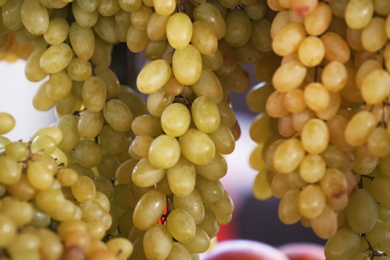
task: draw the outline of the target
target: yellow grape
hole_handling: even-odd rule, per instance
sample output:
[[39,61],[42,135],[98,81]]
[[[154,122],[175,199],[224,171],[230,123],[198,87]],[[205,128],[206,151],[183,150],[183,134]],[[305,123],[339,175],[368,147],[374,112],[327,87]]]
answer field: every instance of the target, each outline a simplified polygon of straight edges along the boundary
[[326,163],[324,159],[319,155],[315,154],[307,154],[303,159],[299,167],[299,173],[302,179],[308,183],[315,183],[321,180],[325,174],[326,168]]
[[155,224],[160,217],[163,213],[166,204],[165,195],[160,192],[156,190],[150,190],[143,195],[137,203],[134,209],[133,218],[133,222],[135,227],[141,230],[146,230]]
[[73,58],[73,52],[70,46],[66,43],[62,43],[55,45],[51,46],[42,53],[40,60],[40,65],[43,72],[50,74],[57,73],[61,71],[67,67]]
[[165,108],[161,115],[161,126],[164,132],[168,135],[173,137],[177,137],[183,135],[187,130],[190,124],[191,120],[191,116],[189,111],[187,107],[180,103],[172,103]]
[[94,25],[95,25],[99,17],[99,13],[97,9],[93,7],[92,8],[93,4],[92,4],[88,7],[84,6],[85,4],[80,1],[73,1],[72,4],[72,13],[77,23],[81,26],[85,28],[90,28]]
[[173,209],[168,216],[167,221],[167,227],[169,232],[172,236],[173,238],[182,243],[186,243],[191,241],[195,236],[196,232],[196,225],[194,220],[190,213],[183,209]]
[[176,1],[174,0],[163,1],[153,0],[153,4],[155,11],[161,15],[169,15],[173,13],[175,11],[176,7]]
[[141,5],[141,7],[137,10],[134,12],[132,12],[129,14],[130,18],[129,25],[131,24],[135,29],[141,31],[145,31],[147,27],[148,22],[153,12],[151,8],[145,5]]
[[226,31],[226,26],[225,21],[221,13],[216,6],[211,3],[207,2],[204,2],[194,9],[193,14],[195,21],[203,21],[211,25],[216,34],[217,38],[220,39],[225,35]]
[[85,28],[81,26],[76,22],[73,22],[70,27],[69,34],[69,39],[73,50],[77,56],[78,57],[84,60],[89,60],[92,56],[94,52],[95,44],[95,37],[92,29],[90,28]]
[[336,233],[338,229],[338,215],[335,211],[334,209],[327,205],[326,205],[323,211],[319,216],[315,218],[310,220],[310,223],[313,230],[317,236],[323,239],[328,239],[334,236]]
[[217,130],[220,124],[221,119],[220,118],[219,110],[215,102],[209,98],[204,96],[198,96],[193,102],[191,106],[191,110],[192,118],[196,126],[201,132],[206,133],[211,133]]
[[296,23],[289,23],[278,31],[273,38],[272,47],[273,51],[277,54],[283,56],[290,54],[297,50],[301,41],[305,38],[306,34],[305,30],[302,24]]
[[11,131],[15,126],[16,122],[13,116],[10,114],[6,112],[0,112],[0,134],[5,134]]
[[105,121],[109,124],[111,128],[119,132],[125,132],[130,130],[132,125],[133,117],[132,113],[126,104],[122,101],[118,99],[109,99],[105,104],[103,110],[103,114]]
[[202,71],[202,58],[199,52],[195,47],[189,44],[182,49],[176,50],[173,55],[172,60],[172,69],[175,76],[178,81],[184,85],[191,85],[198,81],[201,75]]
[[359,146],[364,145],[367,141],[371,132],[376,128],[377,123],[377,119],[373,114],[368,111],[363,110],[355,114],[350,120],[346,126],[344,134],[346,142],[352,146]]
[[145,157],[138,161],[138,162],[132,173],[132,180],[134,184],[140,187],[148,187],[153,185],[157,183],[164,178],[165,174],[166,174],[166,170],[164,169],[154,167],[150,162],[147,157]]
[[374,11],[374,8],[373,1],[367,0],[352,0],[348,2],[348,3],[345,10],[345,21],[349,27],[353,28],[354,29],[361,29],[367,26],[370,21]]
[[306,103],[308,107],[314,111],[321,111],[327,108],[330,102],[330,94],[329,92],[322,83],[316,82],[312,82],[307,85],[304,90],[304,98]]
[[154,92],[158,90],[166,84],[169,79],[171,75],[171,68],[169,64],[164,60],[158,59],[147,64],[141,71],[137,77],[137,87],[141,92],[145,94],[149,94]]
[[170,17],[170,15],[160,15],[158,12],[154,12],[150,17],[146,28],[146,32],[148,36],[151,41],[156,41],[164,39],[165,42],[164,36],[165,37],[166,35],[166,29],[167,23]]
[[330,61],[324,68],[321,75],[321,80],[326,89],[330,91],[331,92],[337,92],[344,88],[347,82],[348,78],[348,73],[346,68],[345,65],[337,61]]
[[287,174],[297,169],[303,159],[305,155],[305,151],[303,145],[301,141],[295,138],[291,138],[283,141],[276,149],[273,159],[273,164],[275,168],[278,172]]
[[176,164],[180,157],[180,147],[179,143],[176,138],[171,136],[165,135],[160,135],[153,140],[150,146],[148,156],[149,161],[154,167],[159,168],[167,169],[172,167]]
[[317,119],[309,119],[305,124],[302,130],[301,136],[301,140],[302,144],[306,151],[312,154],[319,154],[323,152],[327,148],[329,140],[329,131],[326,124],[323,120]]
[[310,219],[312,219],[318,217],[323,211],[325,207],[326,203],[326,198],[324,193],[321,188],[318,184],[310,184],[307,186],[300,192],[298,200],[298,205],[299,211],[303,217]]
[[166,29],[166,33],[167,39],[169,43],[173,48],[177,50],[185,48],[190,43],[193,32],[193,26],[190,18],[187,14],[183,13],[174,13],[169,19],[167,23]]
[[203,68],[200,75],[198,80],[193,84],[191,89],[192,89],[194,93],[198,96],[203,96],[213,100],[216,104],[220,103],[223,97],[223,90],[222,85],[219,79],[215,73],[211,69],[207,68]]
[[298,208],[298,201],[300,193],[300,191],[296,189],[290,189],[284,194],[279,203],[278,208],[278,216],[281,222],[285,224],[290,225],[295,223],[299,221],[301,217],[301,215]]
[[156,224],[151,227],[147,229],[144,235],[143,240],[143,249],[148,259],[166,259],[168,256],[171,250],[173,242],[172,236],[168,230],[167,226],[160,224]]
[[379,17],[373,17],[367,26],[363,28],[361,36],[362,44],[363,48],[367,51],[371,52],[375,52],[378,51],[384,47],[388,40],[385,30],[386,27],[384,19]]
[[299,60],[306,66],[309,67],[313,67],[319,65],[325,55],[325,48],[323,43],[320,39],[320,38],[313,36],[307,36],[307,37],[303,39],[299,46],[298,51]]
[[47,29],[49,25],[49,13],[46,7],[41,4],[39,0],[25,0],[21,6],[20,13],[23,24],[27,31],[34,35],[42,35]]
[[290,61],[280,66],[275,72],[272,78],[272,83],[276,90],[280,92],[286,92],[293,89],[298,88],[303,82],[306,76],[307,68],[297,61]]
[[269,172],[265,169],[261,169],[257,174],[253,183],[252,188],[252,192],[256,199],[263,200],[269,199],[272,195],[272,193],[270,185],[270,179]]
[[214,143],[210,137],[206,134],[198,130],[193,128],[189,128],[183,135],[179,137],[179,142],[181,151],[185,158],[194,164],[203,165],[207,164],[211,162],[215,155],[216,149]]
[[322,35],[320,39],[321,39],[324,45],[325,49],[325,59],[329,61],[338,61],[342,63],[346,63],[350,58],[351,52],[349,47],[347,43],[341,36],[334,32],[330,31],[329,31]]
[[170,188],[175,196],[180,197],[185,197],[189,195],[194,189],[196,180],[196,173],[195,168],[193,164],[183,157],[180,157],[177,163],[172,167],[167,170],[167,177]]
[[218,48],[218,40],[215,32],[211,26],[211,25],[205,22],[200,20],[201,21],[195,21],[192,25],[193,29],[193,33],[191,39],[191,44],[203,55],[210,55],[214,53],[215,53]]
[[375,70],[371,72],[363,79],[361,87],[361,91],[363,99],[369,104],[376,104],[381,103],[384,99],[388,97],[390,93],[390,76],[388,72],[384,70]]

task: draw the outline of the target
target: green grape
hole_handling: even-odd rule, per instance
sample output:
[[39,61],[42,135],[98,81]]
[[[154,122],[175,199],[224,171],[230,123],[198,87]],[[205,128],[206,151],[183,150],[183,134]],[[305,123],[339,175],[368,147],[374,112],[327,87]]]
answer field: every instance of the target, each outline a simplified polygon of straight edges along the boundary
[[286,191],[282,198],[281,199],[278,206],[278,215],[280,220],[285,224],[293,224],[299,221],[301,217],[301,215],[298,208],[298,202],[300,191],[295,189],[291,189],[287,191]]
[[[187,130],[190,124],[191,120],[191,116],[189,111],[187,107],[180,103],[172,103],[165,108],[161,115],[161,126],[163,130],[168,136],[177,137],[183,135]],[[195,106],[193,102],[192,107]]]
[[42,53],[40,60],[40,64],[41,68],[45,73],[52,74],[57,73],[61,71],[67,67],[73,58],[73,53],[71,48],[68,44],[64,43],[59,43],[61,44],[54,45],[49,47],[46,51]]
[[128,259],[128,257],[132,254],[133,250],[133,246],[128,240],[124,238],[117,237],[108,241],[106,245],[107,245],[108,250],[114,254],[117,258],[121,260]]
[[[72,11],[72,13],[77,23],[81,26],[85,28],[90,28],[95,25],[99,17],[99,13],[97,9],[93,9],[93,8],[89,9],[88,7],[84,6],[86,4],[81,2],[83,1],[73,1],[71,5]],[[90,2],[93,3],[93,1]]]
[[96,192],[96,188],[94,183],[89,177],[85,176],[79,176],[75,184],[71,186],[71,190],[73,195],[78,202],[82,203],[86,201],[95,197]]
[[332,260],[335,259],[350,259],[358,252],[360,244],[360,240],[359,235],[355,233],[349,229],[344,228],[338,230],[335,235],[326,242],[325,248],[324,252],[325,252],[326,259]]
[[118,99],[109,99],[105,104],[103,110],[103,115],[105,120],[110,126],[113,129],[120,132],[125,132],[131,129],[131,125],[133,120],[133,116],[130,110],[124,102]]
[[174,195],[180,197],[185,197],[189,195],[194,189],[196,181],[196,170],[193,164],[183,157],[180,157],[176,164],[172,167],[167,170],[166,174],[168,183],[171,190]]
[[139,135],[134,138],[129,148],[129,153],[131,153],[131,157],[133,158],[134,156],[139,157],[140,160],[142,157],[146,157],[148,156],[150,147],[154,139],[154,138],[148,135]]
[[108,153],[104,153],[106,154],[103,154],[102,159],[100,163],[97,167],[97,169],[100,175],[110,179],[115,177],[115,174],[117,169],[120,165],[120,163],[119,159],[115,156]]
[[231,130],[225,123],[226,122],[221,122],[218,128],[213,132],[208,134],[211,139],[214,143],[215,147],[217,153],[226,154],[230,154],[234,151],[235,147],[235,138]]
[[169,43],[174,49],[179,50],[187,47],[191,40],[193,32],[193,26],[190,18],[187,14],[183,13],[176,13],[172,14],[168,20],[166,28],[166,33],[167,39]]
[[328,239],[334,236],[336,233],[338,229],[338,218],[337,214],[334,209],[333,209],[327,205],[326,205],[323,211],[319,216],[315,218],[310,220],[311,225],[313,230],[317,236],[323,239]]
[[187,46],[181,49],[176,50],[173,55],[172,60],[172,68],[174,75],[178,81],[184,85],[191,85],[197,82],[201,75],[202,71],[202,60],[201,55],[197,49],[193,45],[189,44]]
[[143,67],[143,68],[137,77],[137,87],[141,92],[145,94],[149,94],[154,92],[158,90],[165,85],[171,75],[171,67],[165,60],[159,59],[158,60],[152,61]]
[[226,175],[228,170],[228,166],[226,161],[224,157],[220,154],[216,153],[213,159],[210,163],[203,165],[195,165],[196,170],[196,174],[197,173],[203,177],[212,180],[218,180],[225,176]]
[[13,197],[7,196],[2,198],[2,205],[0,209],[1,213],[6,215],[12,219],[14,223],[18,226],[23,226],[27,224],[32,220],[34,211],[32,205],[27,202],[20,201]]
[[273,176],[265,169],[260,169],[262,170],[258,171],[255,177],[252,187],[252,192],[255,197],[260,200],[264,200],[269,199],[272,195],[272,193],[270,183],[270,176]]
[[215,215],[211,209],[207,206],[205,206],[205,215],[202,222],[196,226],[198,227],[205,231],[208,235],[211,238],[215,237],[219,231],[220,227],[220,226],[216,219]]
[[121,132],[119,132],[113,129],[107,124],[106,125],[105,124],[100,132],[99,138],[99,142],[102,148],[107,152],[113,155],[118,155],[126,151],[127,152],[129,145],[129,141],[125,133]]
[[191,113],[195,124],[198,130],[204,133],[211,133],[217,130],[219,126],[221,121],[218,107],[214,101],[204,96],[198,96],[193,102],[191,106]]
[[200,76],[198,80],[192,85],[192,89],[193,91],[198,97],[203,96],[208,98],[215,102],[216,104],[220,103],[223,97],[223,89],[220,81],[215,73],[209,68],[203,68],[200,74]]
[[156,190],[150,190],[143,195],[137,203],[134,209],[133,218],[133,222],[135,227],[141,230],[146,230],[153,226],[162,215],[164,211],[166,204],[166,196],[160,192]]
[[[25,161],[29,155],[28,144],[23,142],[11,142],[13,143],[9,143],[5,148],[5,154],[8,156],[12,157],[18,161],[19,162]],[[53,146],[56,146],[55,142]]]
[[229,193],[225,190],[224,190],[222,198],[215,203],[211,205],[209,205],[209,208],[213,211],[217,218],[220,217],[224,217],[232,214],[234,210],[234,206],[233,201]]
[[202,198],[199,192],[195,189],[189,194],[190,195],[184,197],[174,196],[173,199],[174,205],[176,209],[180,208],[186,210],[193,217],[196,224],[197,225],[201,223],[203,221],[205,213],[203,202]]
[[192,259],[190,254],[189,252],[184,245],[178,242],[174,242],[173,241],[171,250],[170,252],[166,259],[168,260],[181,259],[186,260],[190,260]]
[[251,23],[249,18],[244,11],[236,9],[231,9],[225,18],[226,28],[226,32],[223,38],[228,44],[235,47],[239,47],[244,45],[249,41],[251,34]]
[[22,174],[22,168],[23,170],[22,164],[18,163],[16,159],[10,156],[0,156],[0,182],[7,185],[11,185],[16,184],[19,180]]
[[101,66],[96,66],[94,69],[96,76],[100,77],[104,80],[107,92],[107,97],[117,97],[121,91],[121,87],[118,79],[114,72],[109,68],[107,66],[99,65]]
[[218,48],[218,40],[216,34],[211,25],[203,21],[199,20],[192,23],[193,31],[193,33],[191,39],[191,44],[203,55],[210,55],[214,53],[215,53]]
[[388,195],[389,195],[388,187],[390,184],[390,177],[386,175],[381,174],[381,175],[376,176],[371,183],[371,185],[370,189],[375,200],[376,201],[386,207],[390,207],[390,203]]
[[359,233],[365,233],[369,232],[374,228],[378,214],[378,210],[377,203],[369,192],[363,189],[357,189],[352,195],[349,199],[348,205],[346,209],[346,216],[350,227],[354,232]]
[[216,6],[211,3],[207,2],[200,4],[199,6],[194,9],[193,15],[195,20],[198,21],[203,21],[211,25],[217,37],[217,39],[221,39],[225,35],[226,31],[226,26],[225,21],[222,15]]
[[145,254],[148,259],[165,259],[169,254],[171,250],[173,241],[170,233],[168,230],[167,226],[159,224],[155,224],[155,225],[147,229],[144,235],[143,240],[143,246]]
[[148,95],[146,103],[147,107],[147,109],[150,113],[152,115],[160,118],[163,112],[167,107],[168,106],[174,102],[174,96],[170,95],[166,92],[164,88],[160,88],[160,89],[153,93]]
[[25,28],[33,35],[42,35],[47,29],[49,25],[49,13],[46,7],[41,4],[39,0],[28,0],[23,2],[21,6],[21,19]]
[[74,22],[70,25],[69,34],[69,39],[72,46],[72,48],[78,58],[85,60],[89,60],[92,56],[94,51],[95,41],[93,30],[90,28],[85,28],[81,26],[76,22]]
[[13,116],[8,113],[4,112],[0,112],[0,120],[1,124],[0,130],[0,134],[4,134],[10,132],[14,127],[16,123],[16,122]]
[[82,166],[87,168],[91,168],[95,167],[99,165],[102,159],[102,152],[98,144],[93,141],[89,140],[82,140],[77,143],[77,144],[74,149],[74,157],[77,162]]
[[141,5],[139,9],[134,12],[131,12],[130,15],[130,24],[134,26],[134,28],[141,31],[145,31],[149,20],[153,12],[151,8],[145,5]]
[[207,164],[211,162],[215,155],[215,151],[216,149],[214,143],[208,135],[199,131],[199,130],[193,128],[189,128],[183,135],[179,137],[179,142],[181,151],[185,158],[194,164],[203,165]]
[[135,167],[132,173],[132,180],[134,184],[140,187],[148,187],[153,185],[159,182],[165,176],[166,172],[166,170],[161,168],[157,168],[153,166],[150,162],[148,158],[145,157],[140,160]]
[[1,213],[0,216],[0,241],[0,245],[3,247],[10,245],[12,241],[13,241],[17,234],[17,227],[16,225],[10,217],[3,213]]
[[89,222],[95,220],[99,220],[103,217],[104,211],[102,207],[100,207],[100,205],[94,201],[90,200],[86,200],[80,204],[80,208],[82,212],[82,220],[88,223]]
[[381,250],[379,251],[387,250],[390,245],[390,231],[389,229],[384,223],[377,221],[371,231],[367,232],[366,235],[367,240],[370,244],[375,250]]
[[21,6],[24,2],[21,0],[18,0],[14,1],[7,1],[2,7],[2,20],[4,27],[10,30],[16,30],[22,26],[23,26],[23,24],[21,18]]
[[169,214],[167,218],[167,227],[169,232],[175,240],[176,240],[182,243],[190,242],[195,236],[196,232],[196,225],[194,219],[190,213],[183,209],[173,209]]
[[179,143],[176,138],[166,135],[160,135],[153,140],[150,146],[148,156],[149,161],[152,166],[159,168],[167,169],[172,167],[176,164],[180,157],[180,147]]
[[184,243],[183,244],[186,249],[191,253],[202,253],[206,251],[210,246],[210,238],[206,232],[199,227],[196,227],[196,232],[194,237],[190,242]]
[[82,112],[79,118],[77,127],[80,137],[87,139],[92,139],[94,138],[100,133],[104,123],[104,119],[103,114],[102,112],[91,112],[88,109]]
[[43,127],[34,132],[31,137],[32,140],[36,138],[37,136],[42,135],[46,135],[52,137],[58,145],[60,143],[63,137],[63,133],[60,128],[52,126],[46,126],[48,127]]

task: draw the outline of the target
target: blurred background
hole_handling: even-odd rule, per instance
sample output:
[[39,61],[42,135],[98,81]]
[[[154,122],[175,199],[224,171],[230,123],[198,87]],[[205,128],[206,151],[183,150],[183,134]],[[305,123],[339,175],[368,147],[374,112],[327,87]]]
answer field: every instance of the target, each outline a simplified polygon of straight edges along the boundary
[[[246,101],[247,92],[243,93],[232,93],[232,104],[241,127],[241,137],[237,142],[235,151],[226,157],[229,167],[229,172],[222,180],[226,190],[231,194],[235,204],[235,212],[232,222],[228,225],[221,227],[221,231],[218,236],[218,240],[224,240],[241,238],[259,241],[276,246],[294,242],[308,242],[324,244],[325,240],[320,239],[308,228],[303,227],[300,223],[292,225],[285,225],[279,221],[277,212],[278,208],[278,199],[274,198],[264,201],[259,201],[252,196],[252,183],[257,172],[250,167],[248,160],[250,153],[256,144],[249,138],[249,129],[251,122],[256,115],[247,108]],[[46,112],[35,111],[32,105],[32,98],[40,84],[26,81],[24,74],[25,61],[19,61],[12,63],[0,62],[0,110],[12,114],[17,121],[15,129],[6,136],[13,140],[28,140],[31,134],[40,127],[50,125],[56,121],[53,109]],[[136,76],[145,62],[143,55],[129,53],[126,44],[119,44],[114,47],[111,67],[116,73],[121,83],[136,89],[135,82]],[[251,87],[259,83],[253,76],[252,67],[246,66],[251,76]]]

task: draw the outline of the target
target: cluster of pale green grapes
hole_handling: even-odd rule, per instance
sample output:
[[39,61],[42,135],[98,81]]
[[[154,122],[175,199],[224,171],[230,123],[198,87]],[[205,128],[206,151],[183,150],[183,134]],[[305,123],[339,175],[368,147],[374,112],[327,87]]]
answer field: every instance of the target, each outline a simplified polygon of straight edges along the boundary
[[[41,83],[32,101],[35,109],[43,111],[55,108],[57,121],[53,126],[39,130],[28,142],[3,142],[1,158],[9,158],[13,146],[23,147],[24,155],[13,160],[13,167],[19,167],[24,175],[14,176],[13,182],[31,186],[36,192],[23,202],[38,211],[46,211],[45,206],[35,202],[35,194],[50,194],[51,207],[47,207],[49,230],[59,233],[59,239],[65,246],[62,250],[66,253],[75,244],[80,254],[95,258],[95,241],[103,238],[108,243],[119,237],[133,244],[130,259],[197,259],[198,254],[206,251],[222,225],[231,222],[234,207],[231,197],[219,180],[227,174],[227,164],[223,155],[232,153],[240,133],[240,127],[230,103],[230,91],[243,92],[250,87],[249,75],[241,63],[253,64],[259,61],[263,52],[272,50],[269,31],[271,22],[263,17],[275,15],[265,1],[251,0],[163,0],[72,0],[0,0],[0,58],[11,61],[18,57],[26,59],[25,74],[28,80]],[[124,42],[132,53],[143,52],[148,61],[139,74],[136,81],[138,90],[147,96],[145,102],[136,91],[120,84],[116,75],[110,68],[112,47]],[[70,218],[69,228],[82,226],[81,242],[70,244],[60,230],[62,218]],[[58,168],[42,171],[31,166],[41,155],[48,160],[53,157]],[[0,184],[6,187],[0,198],[17,198],[0,176]],[[80,200],[74,185],[85,191],[96,191]],[[16,225],[18,229],[35,230],[28,220]],[[126,258],[130,250],[114,251],[119,259]],[[0,245],[0,252],[13,256],[6,245]],[[100,205],[103,196],[109,204]],[[99,234],[90,234],[95,227]],[[104,250],[108,256],[113,250]]]
[[[74,169],[65,166],[63,162],[59,164],[53,157],[53,153],[64,136],[61,130],[55,127],[45,127],[36,131],[28,142],[18,141],[13,142],[4,136],[0,136],[0,258],[6,259],[128,259],[134,247],[128,239],[120,237],[111,238],[106,244],[108,231],[111,227],[113,219],[110,213],[111,203],[107,196],[98,190],[94,182],[90,177],[78,174]],[[0,113],[0,133],[4,134],[13,128],[15,122],[11,115],[4,113]]]
[[390,77],[390,1],[362,0],[325,1],[311,0],[270,0],[267,6],[277,12],[269,30],[272,40],[272,51],[266,54],[268,67],[260,62],[255,68],[255,76],[264,83],[252,89],[248,96],[248,106],[259,114],[251,124],[250,135],[257,144],[250,157],[251,165],[259,171],[253,186],[254,195],[261,200],[273,196],[280,198],[278,213],[280,220],[287,225],[301,221],[304,226],[311,227],[318,236],[326,240],[325,253],[326,259],[389,259],[390,251],[390,132],[388,126],[389,117]]

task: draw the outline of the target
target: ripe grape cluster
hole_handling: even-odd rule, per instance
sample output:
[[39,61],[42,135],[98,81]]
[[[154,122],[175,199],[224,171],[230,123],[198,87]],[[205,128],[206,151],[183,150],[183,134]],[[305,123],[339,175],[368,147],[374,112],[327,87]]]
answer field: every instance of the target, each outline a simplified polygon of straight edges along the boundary
[[[259,32],[268,27],[260,22],[267,9],[265,3],[254,0],[239,1],[111,0],[0,0],[0,58],[10,62],[20,58],[26,60],[25,75],[30,82],[41,82],[32,101],[36,109],[42,111],[54,108],[57,119],[54,125],[37,130],[29,140],[12,141],[4,136],[0,137],[0,255],[20,260],[27,255],[33,259],[198,259],[198,254],[206,251],[222,225],[230,222],[234,208],[233,201],[219,180],[227,174],[227,164],[223,156],[232,153],[240,133],[240,127],[230,103],[230,91],[244,92],[250,87],[249,74],[239,62],[253,63],[259,51],[249,41],[253,42],[264,50],[270,50],[270,46],[262,46],[262,38],[253,33],[254,23]],[[136,78],[136,90],[121,84],[111,67],[113,45],[124,43],[133,54],[143,52],[148,61]],[[11,115],[4,113],[0,115],[0,135],[9,132],[15,123]]]
[[257,144],[250,157],[251,165],[259,171],[253,186],[254,195],[261,200],[273,196],[280,198],[278,213],[280,220],[286,224],[292,224],[300,221],[304,226],[311,227],[318,236],[328,240],[325,247],[326,259],[386,259],[390,253],[389,183],[390,133],[388,126],[390,83],[389,65],[390,35],[390,3],[386,1],[363,0],[329,1],[303,0],[269,0],[268,7],[277,12],[272,20],[269,32],[272,40],[272,51],[265,53],[268,66],[264,66],[264,60],[258,61],[254,71],[257,78],[265,82],[251,89],[247,99],[249,107],[260,114],[253,120],[250,131],[251,137]]

